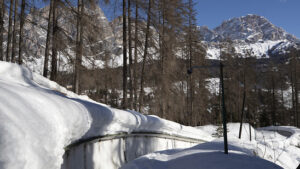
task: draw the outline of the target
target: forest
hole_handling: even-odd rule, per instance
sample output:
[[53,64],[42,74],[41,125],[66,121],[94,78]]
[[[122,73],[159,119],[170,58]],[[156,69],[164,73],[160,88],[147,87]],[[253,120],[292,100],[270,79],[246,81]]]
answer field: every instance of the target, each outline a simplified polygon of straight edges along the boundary
[[[250,49],[245,49],[243,55],[236,51],[235,45],[240,42],[233,39],[226,37],[215,42],[220,54],[219,59],[207,59],[207,53],[208,47],[196,21],[195,0],[77,0],[46,0],[38,3],[32,0],[0,0],[0,60],[24,65],[36,72],[79,94],[84,94],[95,100],[113,107],[132,110],[147,114],[154,115],[186,125],[197,126],[209,124],[220,124],[221,120],[220,67],[221,62],[224,66],[224,91],[228,122],[235,122],[245,121],[256,127],[275,125],[287,125],[300,126],[299,97],[299,63],[300,53],[299,46],[289,47],[286,52],[280,53],[269,52],[269,57],[258,56]],[[108,20],[101,9],[103,7],[113,9],[115,16],[112,20]],[[195,66],[203,67],[189,72]]]

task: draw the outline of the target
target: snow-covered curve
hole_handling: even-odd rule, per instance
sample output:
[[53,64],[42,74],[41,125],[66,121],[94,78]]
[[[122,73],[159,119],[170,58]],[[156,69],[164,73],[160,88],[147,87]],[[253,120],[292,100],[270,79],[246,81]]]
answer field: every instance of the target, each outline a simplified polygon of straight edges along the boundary
[[53,169],[58,169],[63,162],[64,147],[78,140],[97,136],[127,132],[127,133],[143,131],[165,133],[171,135],[176,135],[209,141],[213,139],[208,134],[198,129],[181,125],[177,123],[165,120],[155,116],[145,116],[139,113],[131,111],[125,111],[112,108],[106,105],[95,102],[84,96],[79,96],[52,82],[36,74],[32,74],[27,68],[14,64],[4,62],[0,62],[0,164],[0,169],[38,169],[42,168]]
[[83,169],[81,168],[90,169],[118,169],[127,163],[143,155],[151,153],[157,151],[180,148],[189,148],[200,143],[204,142],[201,140],[186,138],[178,136],[171,136],[166,134],[162,134],[145,132],[136,133],[128,134],[127,133],[107,136],[92,140],[83,142],[79,144],[75,144],[67,148],[67,150],[64,156],[64,162],[61,169]]

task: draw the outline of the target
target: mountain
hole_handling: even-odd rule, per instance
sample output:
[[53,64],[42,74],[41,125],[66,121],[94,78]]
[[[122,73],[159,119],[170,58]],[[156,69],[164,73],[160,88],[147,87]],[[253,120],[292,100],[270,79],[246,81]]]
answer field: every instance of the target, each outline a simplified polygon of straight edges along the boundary
[[[92,9],[85,9],[85,12],[89,14],[89,17],[85,24],[85,28],[90,30],[85,32],[85,39],[87,46],[85,46],[83,64],[87,67],[102,66],[103,64],[102,56],[108,51],[113,53],[116,49],[115,41],[115,37],[113,33],[109,22],[99,6],[96,6]],[[25,59],[25,63],[31,70],[42,73],[44,58],[48,21],[47,21],[49,10],[49,6],[32,11],[27,15],[26,19],[27,21],[24,27],[25,44],[26,52],[24,59]],[[64,10],[58,10],[58,24],[61,30],[59,35],[60,39],[59,44],[59,51],[58,55],[59,61],[59,67],[60,71],[73,71],[72,63],[75,56],[76,25],[76,19],[72,11],[63,9]]]
[[[230,19],[213,29],[210,29],[206,26],[199,26],[199,31],[203,38],[203,44],[207,50],[206,59],[220,59],[220,46],[225,46],[229,41],[234,48],[236,53],[241,57],[247,57],[247,51],[251,51],[253,56],[257,58],[268,58],[272,56],[279,55],[283,56],[293,47],[299,47],[300,41],[299,39],[273,24],[265,18],[261,16],[249,14],[245,16]],[[89,40],[89,45],[85,46],[83,63],[86,68],[103,67],[106,63],[111,67],[117,67],[122,65],[122,18],[118,17],[110,23],[99,6],[96,6],[92,9],[86,9],[90,16],[88,25],[93,25],[90,27],[86,26],[86,29],[91,29],[92,26],[98,28],[85,35],[86,39],[92,40],[92,44]],[[27,22],[24,27],[25,44],[25,64],[32,70],[41,73],[43,69],[44,55],[46,36],[47,22],[49,7],[47,6],[43,8],[31,11],[26,18]],[[59,59],[59,71],[73,72],[73,63],[76,44],[75,45],[76,33],[76,19],[71,10],[60,10],[58,16],[59,16],[58,23],[63,30],[60,36],[64,39],[59,43],[60,51],[58,55]],[[138,34],[142,42],[144,36],[142,32]],[[105,60],[108,53],[112,57],[108,60]],[[5,27],[7,30],[7,17],[5,17]],[[154,29],[152,35],[157,36]],[[139,23],[143,25],[146,23]]]
[[211,30],[206,26],[200,26],[199,30],[203,38],[203,42],[207,48],[207,58],[212,59],[219,59],[220,52],[219,46],[223,43],[229,40],[233,45],[237,53],[245,57],[246,50],[249,50],[253,51],[253,55],[258,58],[270,57],[270,55],[283,55],[292,47],[296,47],[300,45],[300,40],[294,36],[288,33],[284,30],[276,26],[269,21],[265,18],[257,15],[250,14],[248,15],[236,18],[233,18],[223,22],[222,24]]

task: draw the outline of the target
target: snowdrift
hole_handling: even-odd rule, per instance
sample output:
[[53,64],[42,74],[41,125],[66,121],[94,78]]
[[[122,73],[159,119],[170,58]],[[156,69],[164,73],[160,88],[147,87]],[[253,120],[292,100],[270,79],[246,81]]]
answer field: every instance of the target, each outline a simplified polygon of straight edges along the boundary
[[255,169],[259,168],[270,169],[282,168],[289,169],[296,169],[300,162],[300,129],[290,126],[275,126],[260,128],[257,130],[245,123],[242,125],[242,134],[241,139],[238,139],[239,131],[239,123],[227,123],[228,133],[229,155],[225,155],[223,152],[223,139],[218,130],[219,126],[210,125],[196,127],[208,133],[216,138],[214,141],[197,145],[191,148],[183,149],[160,151],[143,156],[129,163],[120,169],[164,169],[168,168],[177,169],[208,169],[220,168],[237,169]]
[[275,164],[257,157],[251,156],[250,157],[247,153],[243,153],[244,149],[233,145],[229,145],[230,150],[228,156],[222,152],[223,146],[222,142],[215,141],[215,142],[204,143],[187,149],[167,150],[154,153],[143,156],[124,166],[120,169],[196,169],[194,168],[201,169],[260,169],[281,169],[281,167]]
[[[257,156],[264,159],[274,163],[286,169],[296,169],[300,162],[300,129],[292,126],[273,126],[255,129],[251,125],[249,129],[249,123],[244,123],[242,127],[242,135],[241,139],[238,139],[239,129],[240,123],[227,123],[228,133],[228,142],[233,145],[242,148],[245,153],[251,156]],[[214,136],[218,127],[213,125],[208,125],[206,126],[202,126],[197,128],[201,129]],[[250,139],[250,132],[251,134],[251,142]],[[251,133],[250,129],[251,127]]]
[[69,91],[55,83],[37,74],[33,74],[25,67],[14,64],[4,62],[0,62],[0,164],[0,169],[38,169],[42,168],[53,169],[59,169],[62,163],[64,151],[64,147],[81,139],[85,139],[93,137],[119,133],[144,132],[154,132],[193,138],[211,142],[212,138],[209,134],[198,129],[181,125],[177,123],[165,120],[155,116],[146,116],[136,112],[130,111],[125,111],[112,108],[106,105],[95,102],[84,96],[79,96]]

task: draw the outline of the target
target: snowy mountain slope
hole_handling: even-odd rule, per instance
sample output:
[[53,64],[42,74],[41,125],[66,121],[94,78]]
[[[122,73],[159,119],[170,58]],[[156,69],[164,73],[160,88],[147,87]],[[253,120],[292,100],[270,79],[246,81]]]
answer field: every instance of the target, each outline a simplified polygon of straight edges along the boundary
[[240,40],[254,43],[262,40],[266,41],[267,40],[273,41],[282,40],[286,40],[294,42],[299,42],[299,39],[283,30],[283,29],[276,26],[269,21],[265,18],[261,16],[250,14],[240,17],[233,18],[223,22],[220,26],[218,26],[212,30],[211,30],[205,26],[198,28],[204,36],[204,41],[223,41],[227,39],[234,40]]
[[208,27],[204,26],[199,27],[199,30],[202,35],[204,41],[203,42],[207,48],[207,59],[219,59],[220,47],[226,41],[230,40],[237,54],[238,54],[242,57],[248,57],[245,51],[253,51],[252,55],[258,58],[266,58],[270,57],[269,54],[277,55],[278,54],[283,55],[292,47],[299,47],[300,41],[299,39],[283,30],[282,28],[277,27],[265,18],[261,16],[249,14],[245,16],[230,19],[224,22],[219,26],[211,30]]
[[[96,65],[97,66],[102,66],[103,64],[102,58],[100,56],[104,55],[103,51],[109,51],[114,53],[115,47],[114,43],[115,39],[110,25],[108,21],[103,12],[99,6],[96,6],[92,9],[85,9],[85,12],[89,14],[89,23],[85,23],[85,26],[90,26],[90,28],[86,27],[91,33],[85,33],[85,40],[91,41],[92,37],[96,39],[94,43],[84,47],[83,60],[83,64],[87,67],[91,68]],[[45,50],[46,40],[48,21],[47,21],[49,10],[49,6],[44,6],[46,7],[40,9],[34,10],[29,13],[26,18],[27,21],[24,26],[25,45],[26,51],[25,64],[33,71],[41,73],[43,69],[44,56]],[[62,31],[60,31],[59,37],[61,38],[61,42],[59,42],[59,51],[58,55],[59,61],[59,69],[62,71],[66,71],[70,72],[73,71],[72,64],[72,60],[75,56],[76,23],[76,19],[74,15],[70,9],[58,10],[58,25]],[[91,25],[98,28],[94,30],[91,29]],[[96,56],[94,55],[96,52]]]
[[33,74],[25,67],[14,64],[4,62],[0,62],[0,144],[0,169],[38,169],[42,168],[53,169],[58,169],[62,163],[62,157],[64,153],[64,147],[77,140],[97,136],[120,133],[126,133],[142,131],[155,132],[194,138],[200,139],[208,141],[212,140],[211,136],[200,130],[191,127],[183,126],[177,123],[161,119],[155,116],[145,116],[138,113],[114,109],[106,105],[95,102],[84,96],[79,96],[69,91],[53,82],[48,80],[37,74]]

